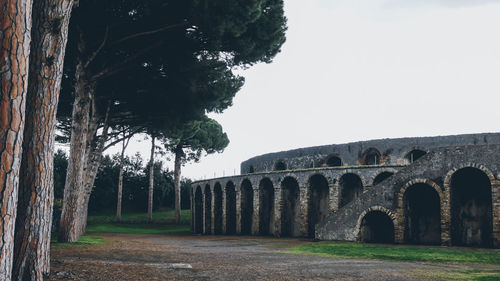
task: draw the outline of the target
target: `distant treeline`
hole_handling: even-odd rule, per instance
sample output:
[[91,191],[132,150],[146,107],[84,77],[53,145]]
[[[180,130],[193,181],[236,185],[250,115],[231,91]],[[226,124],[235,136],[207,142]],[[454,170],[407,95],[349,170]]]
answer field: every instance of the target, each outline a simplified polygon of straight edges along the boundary
[[[143,160],[139,154],[130,157],[126,157],[124,165],[123,184],[123,198],[122,209],[124,213],[131,212],[147,212],[147,207],[149,175],[149,165]],[[119,154],[111,156],[108,155],[104,156],[96,178],[95,184],[89,202],[89,213],[94,214],[103,212],[108,213],[116,210],[117,195],[119,171]],[[173,172],[164,167],[162,162],[155,162],[154,169],[154,210],[162,208],[174,208],[174,183]],[[62,204],[64,186],[68,159],[66,153],[59,149],[54,156],[54,163],[55,215]],[[189,187],[191,183],[190,179],[181,179],[181,209],[190,209]]]

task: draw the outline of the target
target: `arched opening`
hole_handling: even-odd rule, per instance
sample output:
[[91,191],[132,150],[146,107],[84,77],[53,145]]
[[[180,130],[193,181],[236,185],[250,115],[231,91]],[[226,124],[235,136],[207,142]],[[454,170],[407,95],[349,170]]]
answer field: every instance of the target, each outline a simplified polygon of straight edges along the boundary
[[381,154],[380,153],[377,149],[373,148],[369,148],[362,154],[364,155],[363,158],[362,164],[365,165],[376,165],[380,164],[380,158]]
[[214,234],[221,234],[222,232],[222,189],[220,183],[216,183],[214,187]]
[[493,246],[492,235],[492,205],[491,182],[487,175],[482,171],[476,168],[468,167],[457,171],[452,175],[451,182],[451,239],[453,245],[489,247]]
[[347,173],[342,176],[339,181],[340,195],[339,208],[344,206],[350,202],[358,198],[361,193],[362,195],[363,189],[363,185],[361,180],[359,176],[351,173]]
[[341,166],[343,165],[342,160],[341,158],[335,155],[332,155],[328,157],[326,161],[326,165],[329,167],[336,167]]
[[287,166],[285,162],[280,160],[281,161],[277,161],[274,166],[274,170],[277,171],[287,170]]
[[202,191],[200,186],[197,186],[196,190],[195,191],[195,228],[195,233],[202,233],[203,231],[203,198]]
[[226,194],[226,233],[229,234],[235,234],[236,232],[236,195],[235,188],[234,184],[231,181],[226,184],[225,190]]
[[321,175],[313,175],[309,180],[309,185],[308,220],[308,237],[314,237],[315,233],[315,228],[316,224],[324,220],[328,216],[329,212],[329,188],[328,183],[325,177]]
[[255,166],[251,165],[250,166],[248,169],[248,174],[254,173],[255,171],[254,167]]
[[204,234],[211,234],[211,221],[212,213],[211,215],[212,203],[212,197],[210,187],[211,186],[207,185],[205,187],[205,211],[204,209],[205,217],[205,223]]
[[241,190],[241,234],[251,234],[252,227],[253,207],[253,190],[251,184],[249,180],[245,179],[242,183]]
[[374,178],[373,183],[372,185],[376,185],[388,178],[394,174],[393,172],[387,172],[387,171],[379,174]]
[[405,191],[403,198],[404,207],[405,229],[404,241],[407,243],[436,245],[441,243],[441,229],[440,200],[439,195],[433,187],[423,183],[418,183],[411,186]]
[[299,186],[297,182],[293,177],[287,177],[281,182],[282,197],[281,224],[281,236],[300,236],[300,229],[299,224],[297,221],[297,215],[299,212]]
[[415,149],[411,151],[406,155],[406,159],[407,159],[409,163],[412,163],[420,158],[426,154],[427,152],[423,150],[417,149]]
[[274,188],[272,183],[270,179],[265,178],[261,180],[259,187],[259,231],[260,235],[269,235],[274,228],[273,226],[274,220]]
[[364,216],[361,222],[359,233],[359,241],[366,243],[394,243],[394,225],[392,219],[385,213],[381,211],[371,211]]

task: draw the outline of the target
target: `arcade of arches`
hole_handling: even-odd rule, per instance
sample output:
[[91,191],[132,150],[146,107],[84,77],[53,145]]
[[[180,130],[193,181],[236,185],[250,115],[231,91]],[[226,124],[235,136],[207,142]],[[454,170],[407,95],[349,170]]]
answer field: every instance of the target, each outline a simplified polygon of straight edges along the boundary
[[[274,172],[270,174],[261,174],[229,177],[224,180],[193,183],[193,229],[196,233],[215,234],[270,235],[281,237],[315,237],[318,225],[343,208],[351,208],[359,203],[357,199],[367,191],[395,182],[392,178],[398,174],[397,168],[372,170],[370,166],[361,171],[355,172],[351,168],[336,176],[329,176],[314,170],[298,172]],[[440,186],[429,180],[414,181],[410,179],[398,184],[406,186],[394,187],[396,193],[401,193],[394,198],[391,217],[386,211],[375,209],[371,210],[365,209],[365,213],[358,220],[356,239],[363,242],[380,243],[401,243],[431,245],[441,244],[463,246],[497,247],[500,240],[500,229],[494,227],[499,218],[500,210],[494,210],[493,198],[499,198],[500,186],[491,174],[474,167],[466,167],[449,171],[449,179],[440,181]],[[371,171],[369,176],[362,174]]]

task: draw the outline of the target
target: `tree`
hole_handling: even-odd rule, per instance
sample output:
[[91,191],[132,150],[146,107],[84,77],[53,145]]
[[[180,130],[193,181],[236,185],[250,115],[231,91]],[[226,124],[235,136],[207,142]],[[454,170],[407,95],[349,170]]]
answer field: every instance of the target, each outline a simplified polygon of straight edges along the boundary
[[0,159],[1,163],[0,168],[0,280],[10,280],[13,260],[14,244],[14,231],[17,209],[20,162],[22,151],[23,133],[25,122],[25,103],[28,83],[29,57],[31,34],[31,17],[32,1],[0,0]]
[[122,148],[120,156],[119,169],[119,176],[118,185],[117,198],[116,219],[117,222],[121,222],[122,197],[123,189],[123,179],[125,155],[125,151],[128,145],[131,138],[131,136],[127,138],[123,138],[122,143]]
[[173,152],[175,156],[174,165],[175,202],[175,213],[176,223],[180,223],[181,215],[181,167],[185,162],[194,160],[195,161],[199,160],[203,152],[209,154],[217,152],[222,152],[229,143],[227,135],[223,131],[222,126],[216,121],[205,116],[202,120],[185,123],[184,125],[166,132],[168,140],[166,145],[167,149]]
[[[243,83],[243,79],[234,75],[232,69],[239,66],[244,67],[260,62],[270,62],[283,43],[286,26],[282,1],[267,0],[253,1],[240,0],[229,3],[225,1],[174,1],[149,0],[145,1],[94,1],[83,1],[73,15],[71,29],[74,36],[69,45],[72,53],[67,67],[69,90],[74,96],[71,131],[70,167],[68,171],[66,188],[69,199],[84,197],[75,208],[63,208],[60,238],[64,241],[75,241],[84,230],[85,225],[86,207],[95,176],[109,128],[116,124],[134,126],[166,128],[186,121],[199,119],[207,112],[219,112],[231,105],[232,99]],[[71,204],[79,200],[65,200],[64,204]],[[230,9],[220,9],[227,4]]]
[[62,75],[69,20],[73,1],[40,0],[35,2],[33,6],[33,23],[30,59],[29,83],[26,101],[26,125],[24,131],[23,151],[21,165],[18,206],[18,213],[16,222],[14,255],[13,278],[17,280],[42,280],[44,275],[50,273],[50,241],[53,198],[53,160],[56,114]]
[[152,222],[153,202],[154,182],[154,163],[155,143],[155,137],[156,139],[155,133],[151,134],[151,150],[149,166],[149,179],[148,200],[148,222]]

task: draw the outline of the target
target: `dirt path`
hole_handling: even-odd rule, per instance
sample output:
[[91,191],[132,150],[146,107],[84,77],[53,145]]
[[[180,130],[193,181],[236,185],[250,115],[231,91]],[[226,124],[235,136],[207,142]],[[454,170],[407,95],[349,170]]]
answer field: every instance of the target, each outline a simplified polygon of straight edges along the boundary
[[336,258],[290,253],[288,248],[305,242],[295,239],[283,239],[231,236],[190,236],[98,234],[108,242],[100,245],[71,247],[56,247],[52,249],[52,263],[51,274],[48,280],[167,280],[435,280],[438,274],[442,276],[451,271],[469,268],[462,265],[411,263]]

